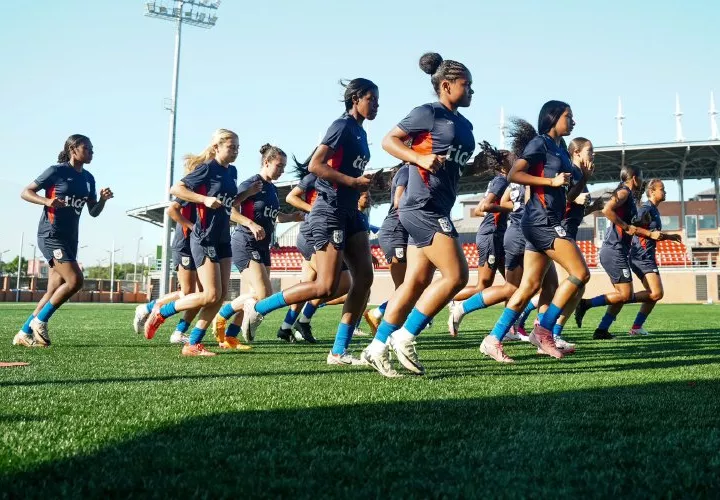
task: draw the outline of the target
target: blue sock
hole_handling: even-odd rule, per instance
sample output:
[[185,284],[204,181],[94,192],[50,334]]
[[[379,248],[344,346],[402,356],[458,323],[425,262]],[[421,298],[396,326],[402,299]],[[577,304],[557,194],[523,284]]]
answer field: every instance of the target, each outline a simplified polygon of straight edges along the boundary
[[326,306],[327,304],[328,303],[324,302],[320,304],[319,304],[317,308],[320,309],[318,308],[322,308]]
[[384,302],[378,306],[378,310],[384,315],[388,304],[388,301],[386,301]]
[[540,326],[547,329],[552,331],[559,317],[562,313],[562,308],[558,307],[553,303],[551,303],[548,308],[540,322]]
[[605,295],[601,295],[593,298],[588,301],[588,307],[601,307],[607,305],[607,301]]
[[344,354],[346,347],[351,341],[354,329],[354,325],[341,322],[338,327],[334,343],[332,349],[332,354],[339,355]]
[[30,323],[35,317],[35,316],[31,314],[28,318],[24,324],[21,329],[24,333],[28,334],[32,334],[32,331],[30,327]]
[[517,323],[518,325],[523,327],[524,329],[524,325],[531,312],[537,308],[536,304],[532,304],[532,299],[526,306],[525,308],[518,318]]
[[647,315],[641,312],[638,312],[633,324],[633,328],[634,328],[638,329],[642,327],[647,318]]
[[189,342],[190,345],[195,345],[201,343],[202,340],[206,332],[206,329],[201,329],[197,327],[195,327],[192,331],[190,335]]
[[146,304],[146,308],[148,313],[152,312],[153,307],[154,308],[156,301],[157,300],[152,300]]
[[221,307],[218,314],[223,318],[227,320],[228,319],[233,316],[236,312],[233,308],[231,303],[227,303]]
[[606,313],[603,317],[598,327],[598,329],[604,330],[608,330],[616,318],[610,314]]
[[174,301],[164,305],[161,307],[159,312],[162,317],[167,318],[177,313],[175,306],[175,302]]
[[53,314],[57,309],[57,308],[48,301],[38,314],[37,319],[43,322],[47,322]]
[[255,311],[264,316],[265,315],[273,311],[288,306],[283,296],[283,292],[278,292],[256,303],[255,307]]
[[520,313],[506,307],[498,320],[494,326],[490,334],[496,337],[500,342],[520,315]]
[[427,325],[432,318],[425,315],[415,308],[413,308],[407,318],[403,327],[410,333],[414,336],[418,336]]
[[285,317],[284,322],[285,323],[289,325],[293,325],[297,319],[299,315],[299,311],[291,309],[288,309],[288,310]]
[[308,302],[304,306],[302,311],[302,315],[306,317],[307,319],[311,319],[317,309],[315,306]]
[[359,328],[360,323],[362,319],[362,315],[356,323],[350,336],[347,337],[346,341],[344,346],[346,350],[349,348],[352,338],[353,335],[355,330]]
[[483,299],[482,292],[477,293],[466,300],[462,303],[463,313],[466,314],[486,307]]
[[544,317],[545,313],[538,313],[537,318],[538,323],[541,324]]
[[553,327],[553,336],[561,336],[564,326],[565,325],[558,324],[556,323]]
[[182,333],[186,333],[189,328],[190,324],[191,323],[187,322],[184,318],[179,321],[179,322],[176,328],[176,330],[181,332]]
[[397,325],[391,324],[384,320],[380,324],[374,338],[386,345],[388,339],[392,333],[401,328]]
[[237,338],[240,332],[240,326],[236,324],[232,323],[232,324],[228,325],[225,333],[226,337],[232,337]]

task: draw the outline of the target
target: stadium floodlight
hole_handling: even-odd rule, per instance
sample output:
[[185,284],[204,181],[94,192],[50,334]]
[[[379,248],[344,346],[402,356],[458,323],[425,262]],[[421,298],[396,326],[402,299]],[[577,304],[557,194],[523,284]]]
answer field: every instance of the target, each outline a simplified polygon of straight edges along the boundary
[[[164,196],[169,202],[170,198],[169,191],[173,183],[176,127],[177,101],[182,24],[187,24],[207,29],[214,27],[218,18],[216,13],[221,1],[197,0],[158,0],[146,2],[146,16],[176,22],[176,31],[171,103],[168,107],[171,114],[166,175],[166,187]],[[160,295],[168,294],[169,280],[169,254],[171,230],[169,214],[165,213],[163,219],[164,234],[162,244],[162,260],[160,286]]]

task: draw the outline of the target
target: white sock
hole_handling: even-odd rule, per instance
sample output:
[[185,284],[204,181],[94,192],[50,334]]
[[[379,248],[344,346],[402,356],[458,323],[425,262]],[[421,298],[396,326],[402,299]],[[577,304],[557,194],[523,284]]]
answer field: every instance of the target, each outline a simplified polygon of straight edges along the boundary
[[382,319],[383,315],[379,308],[373,308],[370,313],[374,318],[379,320]]
[[411,334],[408,330],[403,327],[396,331],[391,334],[394,342],[398,342],[403,343],[411,342],[415,340],[415,336]]
[[291,325],[286,322],[284,320],[281,326],[281,329],[286,329],[288,330],[292,328],[292,325]]
[[298,321],[302,323],[310,323],[311,320],[305,316],[305,315],[301,313],[300,317],[299,317]]

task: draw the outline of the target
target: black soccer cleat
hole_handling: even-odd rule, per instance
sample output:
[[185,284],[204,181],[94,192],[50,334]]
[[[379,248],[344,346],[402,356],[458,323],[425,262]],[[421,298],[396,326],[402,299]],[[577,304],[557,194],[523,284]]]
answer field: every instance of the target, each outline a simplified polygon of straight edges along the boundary
[[615,335],[611,334],[608,330],[604,329],[597,328],[594,333],[593,335],[593,339],[598,340],[610,340],[615,338]]
[[295,338],[291,329],[285,329],[281,327],[278,331],[277,334],[277,338],[290,343],[295,342]]
[[583,319],[588,309],[585,299],[581,299],[576,308],[575,313],[575,320],[578,328],[581,328],[582,326]]
[[298,321],[294,326],[295,331],[299,333],[306,342],[313,344],[317,342],[312,333],[312,329],[310,323],[305,323]]

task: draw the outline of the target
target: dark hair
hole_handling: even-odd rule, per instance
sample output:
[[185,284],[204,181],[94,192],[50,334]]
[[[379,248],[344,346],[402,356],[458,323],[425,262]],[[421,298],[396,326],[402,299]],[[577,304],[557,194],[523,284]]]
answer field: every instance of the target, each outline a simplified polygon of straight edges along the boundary
[[566,109],[570,108],[569,104],[561,101],[552,100],[545,103],[540,110],[538,121],[538,127],[537,129],[539,134],[547,134],[555,125]]
[[310,173],[309,169],[309,165],[312,158],[317,148],[315,148],[310,154],[305,161],[301,163],[293,154],[292,158],[294,163],[295,164],[293,170],[297,178],[300,180],[302,179]]
[[646,185],[646,195],[649,197],[651,193],[656,187],[657,185],[662,183],[663,181],[662,180],[657,178],[652,178],[654,179],[649,180]]
[[261,164],[266,161],[270,162],[280,157],[285,157],[287,156],[283,150],[276,146],[266,143],[260,148],[261,160]]
[[506,158],[511,152],[507,150],[499,150],[486,141],[479,143],[481,150],[475,158],[473,162],[473,171],[478,172],[494,170],[501,172],[503,168],[503,164]]
[[526,120],[516,117],[511,117],[508,135],[512,138],[511,149],[516,156],[520,157],[531,140],[537,136],[538,134],[534,127]]
[[345,104],[346,112],[353,108],[353,97],[360,99],[365,96],[369,92],[378,89],[377,85],[368,79],[362,78],[357,78],[347,81],[342,80],[338,83],[345,88],[343,100]]
[[568,153],[572,160],[573,154],[580,151],[585,148],[586,145],[591,142],[589,139],[582,137],[577,137],[572,140],[568,146]]
[[70,161],[70,150],[78,146],[82,143],[89,143],[90,141],[88,137],[80,134],[73,134],[66,140],[62,151],[58,155],[58,163],[66,163]]
[[444,60],[438,53],[432,52],[424,53],[420,58],[419,63],[421,70],[427,74],[431,75],[431,82],[435,91],[438,96],[440,95],[440,85],[443,80],[450,81],[454,81],[467,76],[469,71],[465,65],[459,62],[452,60]]
[[[641,166],[625,165],[621,167],[620,176],[620,181],[617,187],[612,191],[611,197],[615,197],[617,200],[617,194],[623,187],[625,183],[633,177],[642,177],[642,171]],[[642,188],[637,193],[633,193],[633,198],[639,200],[642,194]]]

